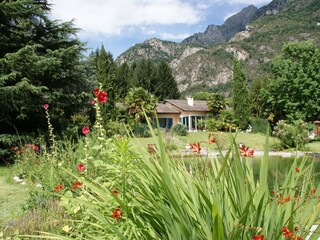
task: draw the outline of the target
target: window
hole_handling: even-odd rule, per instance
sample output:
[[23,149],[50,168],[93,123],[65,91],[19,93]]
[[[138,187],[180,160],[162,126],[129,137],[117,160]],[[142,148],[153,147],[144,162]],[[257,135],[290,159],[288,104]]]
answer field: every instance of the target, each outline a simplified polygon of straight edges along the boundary
[[171,128],[171,127],[173,124],[173,118],[158,118],[159,124],[161,129],[162,128]]

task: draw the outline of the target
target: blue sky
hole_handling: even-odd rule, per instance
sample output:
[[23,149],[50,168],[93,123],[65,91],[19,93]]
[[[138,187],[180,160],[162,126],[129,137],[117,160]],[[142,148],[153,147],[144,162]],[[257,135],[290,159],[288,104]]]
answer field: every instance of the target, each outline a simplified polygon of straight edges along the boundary
[[82,29],[77,36],[86,43],[89,51],[94,50],[104,44],[105,49],[110,52],[116,57],[123,52],[132,46],[154,37],[175,42],[179,42],[185,38],[195,33],[204,31],[209,24],[221,25],[226,18],[238,12],[245,7],[252,4],[258,7],[268,4],[272,0],[255,0],[251,1],[247,0],[48,0],[53,4],[51,14],[53,19],[68,21],[74,19],[75,26]]

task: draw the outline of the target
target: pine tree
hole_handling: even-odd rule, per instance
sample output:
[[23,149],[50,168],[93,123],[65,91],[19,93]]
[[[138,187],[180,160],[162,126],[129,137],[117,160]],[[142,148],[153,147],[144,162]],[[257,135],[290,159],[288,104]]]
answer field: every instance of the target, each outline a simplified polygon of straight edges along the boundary
[[173,76],[172,71],[170,67],[166,62],[162,61],[157,65],[156,72],[153,84],[152,84],[154,88],[154,92],[153,92],[160,100],[167,99],[178,99],[180,95],[178,88],[177,82],[175,80]]
[[97,62],[97,77],[98,83],[102,85],[102,90],[106,91],[108,95],[108,101],[103,106],[102,114],[105,121],[105,125],[108,120],[110,120],[115,119],[115,115],[114,117],[116,96],[114,88],[115,83],[116,71],[116,66],[114,62],[113,58],[111,54],[112,53],[106,52],[104,47],[103,44],[100,50]]
[[115,91],[117,95],[117,99],[123,99],[126,95],[129,89],[130,70],[130,69],[129,65],[125,62],[124,63],[120,65],[117,69],[116,75],[115,86]]
[[247,86],[248,84],[244,74],[243,70],[239,61],[235,60],[233,62],[233,102],[235,115],[238,121],[238,125],[240,129],[245,129],[247,126],[249,122],[250,113],[250,109],[249,96]]
[[85,108],[88,101],[87,96],[84,92],[87,82],[83,79],[82,56],[84,45],[75,36],[78,30],[74,28],[72,22],[62,22],[54,21],[48,18],[50,7],[47,1],[19,0],[15,1],[0,1],[0,93],[0,126],[1,124],[0,135],[7,134],[16,134],[17,130],[21,136],[24,133],[36,133],[46,130],[47,126],[42,107],[44,103],[49,103],[51,118],[56,130],[60,132],[67,126],[68,119],[74,114]]

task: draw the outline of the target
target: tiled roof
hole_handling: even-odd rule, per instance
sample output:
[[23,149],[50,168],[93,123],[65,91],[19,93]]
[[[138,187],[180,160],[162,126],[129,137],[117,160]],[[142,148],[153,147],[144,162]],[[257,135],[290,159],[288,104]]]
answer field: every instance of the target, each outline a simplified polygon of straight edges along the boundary
[[157,104],[156,108],[156,112],[159,113],[169,113],[178,114],[181,112],[173,108],[172,107],[162,103],[158,103],[160,104]]
[[189,105],[187,100],[165,100],[165,102],[167,102],[184,111],[188,111],[207,112],[209,111],[207,104],[207,101],[199,100],[193,100],[193,106]]

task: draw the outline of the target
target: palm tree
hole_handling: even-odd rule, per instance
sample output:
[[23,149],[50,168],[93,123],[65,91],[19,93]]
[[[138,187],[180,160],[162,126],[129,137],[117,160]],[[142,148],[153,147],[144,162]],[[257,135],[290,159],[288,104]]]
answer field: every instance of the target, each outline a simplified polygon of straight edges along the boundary
[[148,116],[149,116],[155,112],[155,108],[156,106],[157,100],[154,95],[150,93],[146,90],[140,87],[136,88],[131,88],[125,98],[124,102],[128,110],[128,114],[132,116],[133,117],[135,122],[138,123],[144,122],[144,113]]
[[207,101],[207,104],[210,111],[215,115],[219,114],[222,110],[226,109],[226,105],[227,106],[225,97],[219,94],[213,93],[209,98]]

